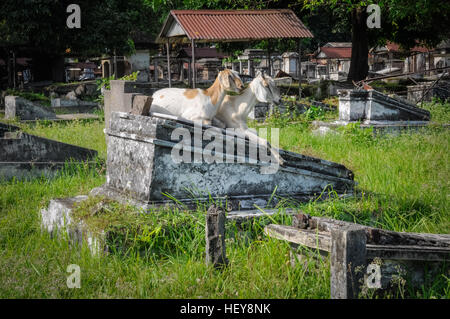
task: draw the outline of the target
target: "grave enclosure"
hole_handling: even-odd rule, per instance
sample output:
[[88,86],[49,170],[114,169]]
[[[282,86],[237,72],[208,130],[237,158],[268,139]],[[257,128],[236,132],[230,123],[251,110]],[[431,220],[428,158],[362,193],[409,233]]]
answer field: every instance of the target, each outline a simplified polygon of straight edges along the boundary
[[[259,154],[252,157],[250,142],[246,137],[236,133],[208,126],[197,127],[195,123],[166,115],[154,113],[147,117],[152,91],[140,91],[139,87],[122,81],[112,81],[111,91],[105,97],[105,118],[108,113],[105,131],[108,150],[107,161],[106,184],[92,190],[89,195],[101,196],[142,208],[147,211],[162,205],[182,205],[189,208],[195,207],[198,201],[208,203],[210,197],[228,204],[229,213],[210,207],[206,219],[207,262],[219,268],[227,264],[224,227],[226,220],[242,220],[261,216],[266,214],[254,210],[255,206],[273,208],[282,197],[301,202],[315,198],[328,188],[343,196],[352,195],[354,186],[353,173],[342,165],[320,159],[280,150],[280,154],[285,162],[274,171],[268,170],[272,162]],[[301,215],[294,217],[295,226],[270,225],[265,228],[266,235],[289,241],[296,249],[300,245],[319,250],[323,256],[331,255],[331,298],[356,298],[361,289],[355,286],[362,283],[367,265],[377,258],[383,261],[381,269],[385,275],[381,288],[386,289],[395,269],[395,265],[399,265],[411,275],[414,283],[421,283],[425,275],[425,263],[434,271],[447,262],[450,248],[450,238],[444,235],[396,233],[344,222]],[[76,243],[86,242],[94,254],[108,251],[106,233],[91,233],[83,223],[73,224],[72,213],[75,204],[88,199],[88,194],[77,197],[51,200],[49,206],[41,211],[42,228],[53,234],[64,232]],[[377,120],[377,101],[384,99],[371,92],[355,93],[349,92],[349,97],[358,96],[369,97],[369,102],[348,104],[349,114],[342,108],[342,116],[352,120],[357,111],[369,120]],[[195,156],[204,154],[211,140],[195,139],[195,134],[205,135],[208,130],[221,137],[222,151],[213,154],[223,162],[195,162]],[[430,117],[428,113],[409,108],[402,108],[390,100],[392,107],[389,114],[423,121]],[[189,152],[191,161],[177,163],[173,158],[172,150],[177,145]],[[173,133],[180,129],[192,138],[181,143],[181,136]],[[268,215],[277,213],[277,210],[265,209]],[[244,145],[244,153],[238,153],[239,145]],[[356,270],[358,266],[364,268],[363,273]]]

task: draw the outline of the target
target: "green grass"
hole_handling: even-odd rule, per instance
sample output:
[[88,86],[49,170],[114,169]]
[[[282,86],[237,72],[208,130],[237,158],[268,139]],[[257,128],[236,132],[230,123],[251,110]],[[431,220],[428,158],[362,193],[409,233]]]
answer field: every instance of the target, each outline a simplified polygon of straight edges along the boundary
[[[101,198],[91,198],[77,209],[76,218],[85,220],[93,230],[105,230],[116,235],[113,247],[118,248],[107,255],[92,256],[86,247],[79,249],[69,246],[67,239],[57,240],[40,231],[39,211],[48,205],[50,199],[85,194],[105,181],[104,170],[80,165],[76,170],[66,170],[51,180],[13,181],[0,183],[0,297],[5,298],[295,298],[329,298],[329,259],[319,262],[308,258],[306,265],[289,266],[289,246],[283,242],[269,239],[262,234],[263,226],[273,221],[268,218],[239,227],[232,224],[227,225],[227,255],[230,264],[222,272],[204,264],[204,222],[205,206],[193,211],[178,209],[163,209],[144,216],[139,210],[106,201],[106,209],[95,209]],[[330,217],[398,231],[450,233],[449,184],[449,131],[438,127],[414,133],[373,137],[369,132],[354,128],[337,135],[317,136],[312,134],[308,125],[310,119],[298,116],[295,125],[284,119],[271,119],[266,126],[280,127],[280,144],[282,148],[341,163],[353,170],[361,197],[342,200],[335,199],[299,204],[284,201],[282,206],[298,208],[312,215]],[[96,149],[103,160],[107,156],[102,121],[76,121],[68,123],[21,125],[24,130],[30,133],[90,148]],[[450,298],[450,274],[445,272],[420,289],[398,294],[389,297]],[[68,289],[66,267],[75,263],[81,267],[81,289]],[[448,105],[436,104],[425,106],[430,109],[434,119],[448,116]],[[290,218],[277,216],[274,221],[290,225]]]

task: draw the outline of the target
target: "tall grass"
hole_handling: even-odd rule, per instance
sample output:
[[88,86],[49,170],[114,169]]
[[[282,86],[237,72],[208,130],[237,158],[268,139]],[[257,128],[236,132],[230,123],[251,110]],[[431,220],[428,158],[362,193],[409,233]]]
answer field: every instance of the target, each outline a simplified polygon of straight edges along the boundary
[[[179,209],[163,209],[144,215],[138,209],[108,202],[105,210],[98,210],[96,204],[105,199],[93,198],[78,207],[76,216],[89,222],[91,227],[116,234],[111,246],[116,248],[106,255],[91,255],[87,247],[72,247],[67,239],[56,240],[40,230],[39,210],[48,205],[50,199],[85,194],[105,181],[103,170],[82,165],[74,169],[67,169],[54,178],[4,182],[0,186],[0,298],[115,298],[119,297],[142,298],[329,298],[329,260],[317,261],[310,258],[294,267],[290,267],[290,248],[287,243],[267,238],[262,232],[264,225],[273,222],[269,217],[241,225],[231,223],[227,225],[227,255],[230,264],[220,272],[204,263],[204,229],[205,205],[194,211]],[[448,201],[449,187],[448,146],[450,134],[447,129],[437,128],[397,135],[374,136],[355,128],[335,135],[317,136],[311,133],[307,121],[294,124],[285,123],[280,130],[280,146],[285,149],[341,163],[354,171],[359,196],[342,200],[336,198],[300,204],[282,200],[282,207],[294,207],[313,215],[326,216],[399,231],[450,233],[450,223]],[[22,126],[27,132],[98,150],[101,158],[105,159],[106,151],[102,121],[46,124]],[[412,291],[398,297],[450,298],[450,274],[443,274],[418,290]],[[66,284],[68,264],[78,264],[81,269],[81,289],[68,289]],[[275,216],[275,223],[290,224],[289,217]],[[435,114],[442,114],[444,105],[434,105]]]

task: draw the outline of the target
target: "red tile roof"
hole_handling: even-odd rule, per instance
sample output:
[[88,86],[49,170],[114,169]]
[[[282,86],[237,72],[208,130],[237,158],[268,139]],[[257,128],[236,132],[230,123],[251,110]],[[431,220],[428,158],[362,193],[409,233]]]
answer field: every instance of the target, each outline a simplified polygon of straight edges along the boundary
[[[196,59],[205,58],[217,58],[221,59],[226,57],[227,55],[221,52],[220,52],[215,48],[195,48],[195,55]],[[190,47],[185,47],[180,50],[179,56],[189,57],[189,59],[192,55],[192,51]]]
[[[388,41],[386,44],[386,48],[390,51],[394,52],[398,52],[402,51],[399,44],[391,42]],[[416,46],[410,49],[411,52],[419,52],[423,53],[431,50],[433,49],[427,49],[426,47],[420,46]]]
[[351,58],[351,54],[352,48],[350,47],[321,47],[320,50],[322,52],[329,58],[336,58],[349,59]]
[[167,33],[174,20],[178,23],[186,34],[187,39],[206,42],[209,41],[236,41],[257,40],[273,38],[313,38],[312,34],[295,14],[291,9],[281,9],[279,10],[172,10],[169,15],[157,39],[157,42],[164,42]]

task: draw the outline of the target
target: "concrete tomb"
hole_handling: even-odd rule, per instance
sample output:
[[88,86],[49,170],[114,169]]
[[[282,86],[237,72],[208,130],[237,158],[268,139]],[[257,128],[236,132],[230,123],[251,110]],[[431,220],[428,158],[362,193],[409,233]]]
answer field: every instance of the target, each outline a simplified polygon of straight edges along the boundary
[[328,128],[334,128],[357,122],[361,123],[361,127],[372,127],[377,130],[397,130],[407,128],[419,128],[428,125],[430,118],[430,112],[426,110],[419,108],[407,100],[396,96],[392,97],[374,90],[338,90],[339,100],[339,120],[332,122],[314,122],[313,125],[320,131],[327,131]]
[[[161,114],[155,114],[151,117],[113,111],[109,129],[106,130],[108,144],[107,167],[107,182],[101,187],[93,190],[91,194],[132,202],[141,207],[173,203],[171,197],[190,206],[199,201],[208,201],[209,197],[227,199],[234,209],[254,209],[253,203],[265,207],[271,200],[271,205],[276,204],[280,196],[303,201],[319,195],[327,188],[331,188],[339,194],[351,194],[354,184],[352,172],[339,164],[290,152],[280,150],[281,156],[285,159],[285,163],[279,167],[262,156],[261,148],[256,155],[256,147],[243,135],[209,126],[198,126],[192,122]],[[211,137],[215,134],[214,141],[220,141],[215,146],[215,153],[211,152]],[[177,160],[173,158],[182,153],[181,158]]]
[[62,168],[66,162],[71,160],[76,163],[82,161],[89,161],[94,159],[97,155],[96,151],[64,143],[32,135],[20,131],[18,127],[0,123],[0,179],[4,179],[8,180],[13,178],[22,179],[37,177],[43,175],[47,177],[53,176],[57,170]]
[[339,90],[339,119],[342,121],[360,121],[369,124],[373,121],[421,121],[419,122],[429,121],[430,117],[429,111],[417,107],[413,104],[406,100],[398,98],[394,98],[374,90],[365,91],[353,90]]

